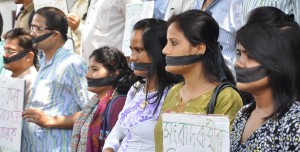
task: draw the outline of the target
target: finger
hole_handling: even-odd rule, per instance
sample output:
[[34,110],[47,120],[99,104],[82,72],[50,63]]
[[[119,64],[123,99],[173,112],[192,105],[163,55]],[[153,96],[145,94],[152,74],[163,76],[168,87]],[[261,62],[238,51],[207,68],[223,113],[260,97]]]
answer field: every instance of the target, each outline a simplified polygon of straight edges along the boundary
[[28,112],[39,110],[36,108],[28,108],[23,111],[26,112],[24,111]]
[[22,112],[22,116],[27,115],[31,112],[28,111],[26,110]]
[[72,25],[76,24],[75,23],[74,21],[69,21],[68,23]]
[[36,110],[28,109],[30,110],[27,110],[23,111],[22,116],[25,115],[33,115],[37,113]]
[[68,21],[70,21],[74,22],[76,20],[72,17],[67,18]]
[[34,123],[36,121],[32,118],[27,118],[26,120],[27,122],[31,122]]
[[77,16],[70,16],[67,18],[73,21],[77,21],[78,20]]
[[23,117],[24,119],[31,118],[36,118],[36,116],[34,115],[24,115]]
[[73,23],[74,21],[75,20],[69,19],[67,19],[68,23]]

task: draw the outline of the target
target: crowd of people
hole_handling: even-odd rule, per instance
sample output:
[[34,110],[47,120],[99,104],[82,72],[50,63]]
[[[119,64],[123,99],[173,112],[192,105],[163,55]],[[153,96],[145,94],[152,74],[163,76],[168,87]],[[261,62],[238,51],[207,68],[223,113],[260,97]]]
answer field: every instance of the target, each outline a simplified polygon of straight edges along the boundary
[[[55,7],[44,7],[34,11],[33,0],[15,0],[16,4],[22,4],[21,12],[17,15],[14,28],[2,34],[3,22],[0,12],[0,74],[22,79],[26,82],[22,130],[21,151],[77,151],[130,152],[134,151],[145,152],[162,152],[164,147],[162,121],[162,113],[217,114],[229,116],[230,151],[300,151],[300,100],[300,68],[298,58],[300,54],[300,2],[296,0],[286,0],[281,2],[248,0],[206,0],[202,1],[192,0],[155,0],[153,18],[140,19],[133,27],[130,39],[131,56],[125,56],[121,49],[126,17],[126,4],[141,3],[144,0],[115,0],[109,1],[91,0],[76,0],[69,15]],[[216,98],[216,102],[211,109],[210,104],[216,89],[224,84],[230,86],[221,90]],[[66,41],[73,39],[74,47],[68,47]]]

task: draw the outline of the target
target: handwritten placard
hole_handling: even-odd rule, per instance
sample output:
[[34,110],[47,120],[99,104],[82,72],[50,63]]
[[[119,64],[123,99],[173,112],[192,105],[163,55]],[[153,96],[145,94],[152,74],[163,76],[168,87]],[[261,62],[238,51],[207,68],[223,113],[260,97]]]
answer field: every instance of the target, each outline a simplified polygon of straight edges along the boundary
[[122,51],[126,57],[131,55],[130,43],[130,39],[132,32],[134,24],[140,20],[146,18],[151,18],[153,17],[154,7],[154,1],[147,1],[145,2],[141,2],[137,3],[127,4],[126,9],[126,17],[124,34],[123,38]]
[[230,142],[229,137],[229,129],[230,123],[228,117],[223,116],[205,115],[180,114],[167,113],[162,114],[163,126],[162,131],[163,129],[163,151],[166,152],[196,152],[194,151],[201,152],[229,152],[229,146]]
[[4,151],[17,152],[21,150],[21,141],[22,121],[21,113],[23,110],[24,96],[25,84],[25,80],[3,76],[0,75],[0,151]]
[[33,0],[35,11],[41,8],[46,7],[53,7],[57,8],[61,10],[66,14],[68,14],[68,9],[66,0]]

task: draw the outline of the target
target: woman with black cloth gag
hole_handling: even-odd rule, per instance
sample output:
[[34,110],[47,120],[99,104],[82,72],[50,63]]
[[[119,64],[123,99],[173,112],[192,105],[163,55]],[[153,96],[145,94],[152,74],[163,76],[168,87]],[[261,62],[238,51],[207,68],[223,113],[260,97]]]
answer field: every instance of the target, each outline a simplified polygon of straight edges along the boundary
[[[172,17],[168,21],[169,28],[168,26],[167,36],[168,42],[163,51],[166,56],[166,70],[169,72],[181,75],[184,77],[184,82],[177,84],[171,89],[166,98],[161,110],[161,114],[167,112],[202,114],[207,114],[210,101],[215,88],[224,82],[235,84],[234,79],[229,69],[225,64],[224,59],[220,52],[221,48],[218,42],[219,30],[219,26],[212,16],[200,10],[190,10]],[[221,114],[228,115],[231,123],[233,122],[236,114],[243,104],[239,93],[231,87],[225,87],[218,95],[213,114]],[[162,119],[160,116],[155,128],[155,144],[157,152],[161,152],[163,149],[163,138]]]

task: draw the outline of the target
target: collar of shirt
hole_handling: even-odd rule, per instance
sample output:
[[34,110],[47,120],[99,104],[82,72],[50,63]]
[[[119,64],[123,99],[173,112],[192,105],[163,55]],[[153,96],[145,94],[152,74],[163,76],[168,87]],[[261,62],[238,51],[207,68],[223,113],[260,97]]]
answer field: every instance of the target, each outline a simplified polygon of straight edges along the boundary
[[25,7],[23,11],[22,9],[22,13],[25,15],[27,12],[31,12],[34,8],[34,7],[33,3],[31,3]]
[[[201,9],[202,7],[204,2],[206,1],[204,0],[196,0],[196,9],[202,10]],[[215,0],[205,8],[204,11],[211,9],[219,0]]]
[[34,10],[34,6],[33,3],[31,3],[25,7],[23,6],[22,5],[20,13],[18,14],[16,18],[18,18],[20,15],[21,17],[25,15],[29,12],[32,12]]
[[33,65],[30,67],[18,76],[16,77],[19,78],[25,78],[25,76],[34,72],[36,72],[36,69],[34,65]]
[[63,46],[57,50],[49,62],[46,64],[46,59],[45,54],[40,61],[40,62],[41,68],[40,66],[41,69],[52,64],[52,62],[55,62],[55,57],[60,55],[62,51],[63,52],[65,50]]

